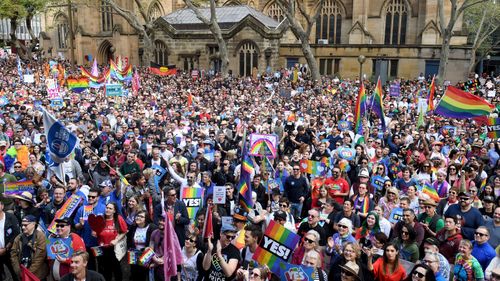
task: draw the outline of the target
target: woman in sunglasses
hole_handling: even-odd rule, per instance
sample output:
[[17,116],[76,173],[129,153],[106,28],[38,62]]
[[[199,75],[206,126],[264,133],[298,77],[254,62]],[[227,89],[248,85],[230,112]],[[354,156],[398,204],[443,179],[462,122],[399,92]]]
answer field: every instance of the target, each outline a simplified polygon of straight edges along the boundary
[[372,258],[371,258],[373,254],[371,250],[364,250],[364,251],[368,258],[368,269],[372,271],[376,280],[383,281],[398,281],[402,280],[406,277],[406,273],[404,267],[400,264],[399,260],[400,256],[398,248],[394,243],[390,242],[385,246],[383,256],[375,261],[375,263],[372,263]]
[[409,224],[405,223],[402,227],[398,237],[395,242],[397,245],[402,259],[414,263],[418,261],[419,257],[419,250],[418,246],[416,242],[417,233],[413,227]]
[[249,280],[262,281],[267,281],[268,279],[269,273],[269,269],[268,271],[267,267],[256,267],[249,271]]
[[203,254],[198,248],[198,237],[192,233],[185,241],[185,245],[182,250],[183,262],[181,272],[181,280],[193,281],[198,279],[198,272],[197,263],[201,263],[203,258]]
[[383,208],[384,217],[388,219],[393,209],[399,206],[399,194],[398,190],[394,187],[390,187],[386,188],[386,193],[384,197],[380,198],[378,205]]
[[405,280],[406,281],[434,281],[436,280],[435,275],[431,268],[425,264],[421,263],[414,266],[411,272]]
[[[127,234],[127,243],[129,250],[135,252],[139,257],[143,252],[150,244],[152,232],[157,228],[156,225],[152,224],[145,210],[141,210],[136,213],[135,218],[135,222],[130,228]],[[131,274],[132,280],[147,280],[149,272],[149,267],[135,264],[131,264]]]
[[[305,235],[303,239],[303,243],[296,249],[292,255],[292,264],[302,264],[307,253],[312,252],[310,251],[315,251],[319,253],[319,249],[318,251],[319,245],[320,235],[317,231],[313,230],[309,230]],[[320,258],[321,262],[323,260],[321,256]]]

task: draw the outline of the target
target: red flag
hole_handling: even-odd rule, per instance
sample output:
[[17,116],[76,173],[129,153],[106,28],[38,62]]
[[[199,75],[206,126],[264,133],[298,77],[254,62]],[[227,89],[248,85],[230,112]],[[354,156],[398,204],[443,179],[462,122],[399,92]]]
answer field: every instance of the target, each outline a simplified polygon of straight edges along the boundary
[[189,93],[187,101],[187,106],[191,106],[193,102],[193,97],[192,93]]
[[21,269],[21,280],[24,281],[40,281],[40,279],[34,274],[27,269],[24,265],[20,265]]
[[205,219],[203,231],[203,238],[209,238],[214,235],[213,234],[212,214],[212,206],[209,206],[207,209],[207,213],[205,217]]
[[177,266],[183,263],[180,244],[177,236],[172,225],[172,221],[166,216],[165,220],[164,235],[164,246],[163,244],[164,250],[164,272],[165,280],[169,280],[169,278],[173,276],[177,276]]

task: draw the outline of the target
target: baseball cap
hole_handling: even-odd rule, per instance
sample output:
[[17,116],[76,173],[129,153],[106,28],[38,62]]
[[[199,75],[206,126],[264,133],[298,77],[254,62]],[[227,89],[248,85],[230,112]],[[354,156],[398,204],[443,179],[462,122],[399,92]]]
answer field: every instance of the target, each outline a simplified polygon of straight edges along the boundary
[[221,228],[221,233],[230,232],[236,232],[236,228],[231,224],[223,224]]
[[36,217],[32,215],[27,215],[21,220],[24,222],[36,222]]

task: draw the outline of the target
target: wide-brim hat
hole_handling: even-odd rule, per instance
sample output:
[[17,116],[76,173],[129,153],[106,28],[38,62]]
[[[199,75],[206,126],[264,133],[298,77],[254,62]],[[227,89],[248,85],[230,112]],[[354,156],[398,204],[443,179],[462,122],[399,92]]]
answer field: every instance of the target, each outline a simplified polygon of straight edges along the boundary
[[360,280],[359,273],[359,267],[355,262],[349,261],[344,265],[340,265],[341,269],[342,269],[351,273],[355,279],[356,280]]
[[32,194],[28,191],[25,191],[18,195],[13,195],[12,197],[17,199],[25,201],[30,203],[34,203],[34,199]]

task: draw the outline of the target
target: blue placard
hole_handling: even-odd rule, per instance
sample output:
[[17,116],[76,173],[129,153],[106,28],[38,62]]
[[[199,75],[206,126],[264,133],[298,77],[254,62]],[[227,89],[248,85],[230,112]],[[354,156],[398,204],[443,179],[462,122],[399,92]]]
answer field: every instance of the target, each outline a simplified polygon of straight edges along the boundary
[[9,99],[6,97],[4,96],[0,98],[0,107],[2,107],[9,104]]
[[377,175],[372,177],[371,182],[372,186],[376,188],[378,190],[382,190],[384,185],[385,180],[384,177]]
[[296,280],[309,281],[316,280],[313,278],[313,274],[315,271],[313,267],[309,267],[302,265],[296,265],[284,262],[280,262],[280,279],[282,280],[291,281]]
[[352,122],[342,120],[338,122],[338,127],[340,131],[342,131],[351,130],[352,128]]
[[157,192],[159,193],[160,188],[159,187],[159,183],[161,179],[166,173],[166,169],[164,168],[159,165],[155,164],[156,165],[152,165],[151,169],[155,170],[154,181],[155,187]]
[[55,99],[51,99],[50,107],[51,106],[53,108],[59,108],[63,107],[64,102],[62,98],[57,98]]
[[105,86],[106,92],[106,96],[110,97],[113,96],[122,96],[123,92],[123,89],[121,84],[106,84]]
[[338,154],[340,158],[345,159],[349,161],[353,160],[355,156],[356,152],[356,150],[352,148],[351,148],[342,147],[338,149]]
[[55,260],[57,255],[58,256],[64,259],[67,259],[71,257],[73,252],[72,241],[72,237],[67,237],[69,238],[49,238],[49,240],[46,247],[47,251],[47,258]]
[[397,222],[402,220],[403,218],[403,209],[398,207],[399,208],[394,208],[391,212],[390,216],[389,217],[389,222],[393,223],[397,223]]

